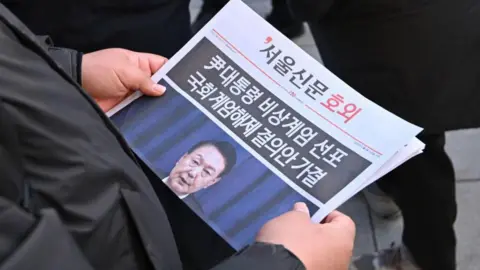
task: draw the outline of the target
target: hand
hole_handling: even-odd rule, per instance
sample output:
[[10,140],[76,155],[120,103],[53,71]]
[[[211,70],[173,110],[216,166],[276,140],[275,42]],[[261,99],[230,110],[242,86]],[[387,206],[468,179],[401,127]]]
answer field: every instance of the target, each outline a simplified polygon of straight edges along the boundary
[[352,254],[355,235],[355,225],[351,219],[337,211],[333,212],[328,216],[323,224],[315,224],[311,222],[309,212],[307,206],[303,203],[296,203],[293,210],[268,222],[260,231],[257,237],[257,241],[274,244],[282,245],[298,257],[303,263],[308,270],[346,270],[349,266]]
[[139,53],[122,49],[107,49],[89,53],[84,55],[82,61],[82,86],[96,101],[105,113],[119,103],[135,91],[138,90],[147,95],[154,96],[161,96],[165,91],[165,87],[157,84],[151,80],[151,76],[165,64],[167,59],[161,56],[145,53]]

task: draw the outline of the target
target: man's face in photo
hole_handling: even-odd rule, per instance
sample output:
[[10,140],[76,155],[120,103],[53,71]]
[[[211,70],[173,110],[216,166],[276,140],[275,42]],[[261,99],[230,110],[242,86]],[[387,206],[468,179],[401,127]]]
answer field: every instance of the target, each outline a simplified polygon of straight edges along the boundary
[[215,146],[209,145],[204,145],[181,157],[181,158],[170,173],[167,183],[170,188],[178,195],[185,195],[190,194],[214,184],[220,180],[220,176],[226,167],[226,160],[219,150]]

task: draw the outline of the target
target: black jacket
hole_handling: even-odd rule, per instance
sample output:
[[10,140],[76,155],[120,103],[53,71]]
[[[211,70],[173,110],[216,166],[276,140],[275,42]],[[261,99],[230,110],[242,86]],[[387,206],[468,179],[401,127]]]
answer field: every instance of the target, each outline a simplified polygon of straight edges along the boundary
[[441,132],[445,130],[469,128],[480,126],[480,22],[480,1],[475,0],[325,0],[290,0],[290,5],[296,15],[309,22],[318,47],[326,67],[362,94],[387,109],[412,122],[425,128],[427,132]]
[[[122,137],[102,111],[77,83],[78,75],[77,62],[80,58],[76,51],[56,49],[39,42],[31,32],[0,3],[0,225],[0,270],[55,269],[81,270],[94,269],[183,269],[167,217],[147,178]],[[284,248],[257,244],[226,261],[215,269],[303,269],[301,263]]]
[[172,56],[191,38],[189,7],[189,0],[70,0],[66,1],[52,0],[37,0],[33,1],[21,0],[0,0],[37,35],[48,35],[54,40],[56,45],[70,48],[84,52],[89,52],[107,48],[118,47],[138,51],[148,52],[162,55],[168,58]]

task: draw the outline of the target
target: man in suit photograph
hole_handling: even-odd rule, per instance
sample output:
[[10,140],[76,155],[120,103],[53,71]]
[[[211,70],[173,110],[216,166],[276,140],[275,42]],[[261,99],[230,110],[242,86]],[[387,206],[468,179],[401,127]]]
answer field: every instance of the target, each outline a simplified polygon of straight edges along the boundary
[[200,205],[194,197],[190,195],[202,189],[208,188],[221,180],[223,176],[229,173],[236,163],[236,152],[234,147],[229,142],[209,140],[210,141],[201,141],[193,146],[176,162],[175,166],[170,172],[168,176],[162,180],[176,195],[190,206],[196,212],[203,212]]

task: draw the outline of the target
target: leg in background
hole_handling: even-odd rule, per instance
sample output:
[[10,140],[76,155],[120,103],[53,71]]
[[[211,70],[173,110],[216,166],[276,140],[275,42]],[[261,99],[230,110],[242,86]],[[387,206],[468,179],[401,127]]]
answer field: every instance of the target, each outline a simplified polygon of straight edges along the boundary
[[436,135],[422,135],[418,137],[426,144],[424,153],[412,159],[386,176],[378,182],[380,188],[392,197],[402,211],[404,222],[403,242],[411,253],[416,263],[424,270],[454,270],[456,266],[455,256],[456,244],[456,239],[453,225],[456,219],[457,211],[455,195],[455,177],[453,165],[444,149],[445,143],[445,134]]

